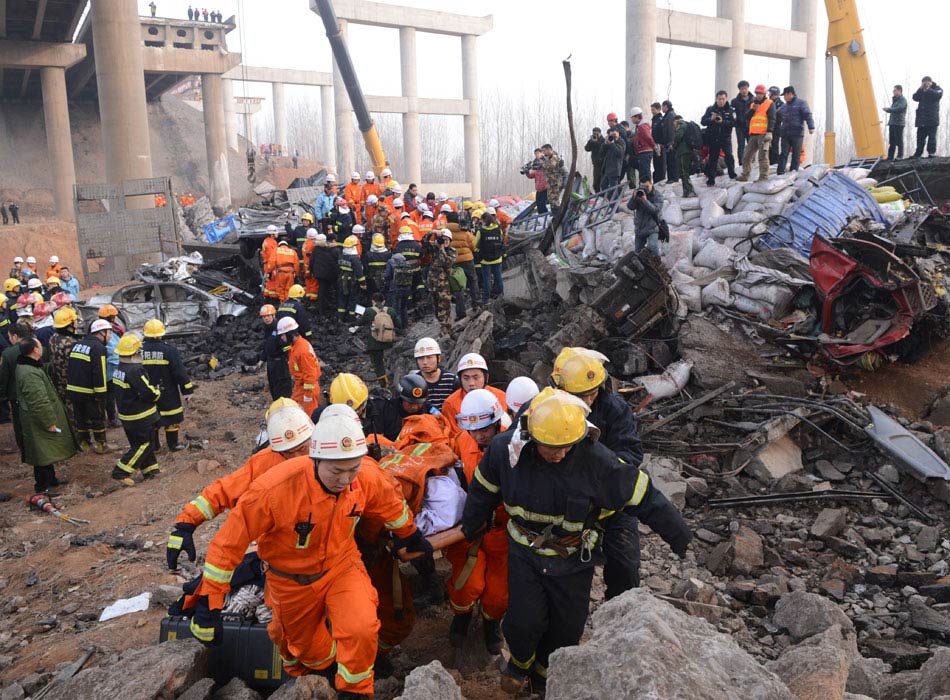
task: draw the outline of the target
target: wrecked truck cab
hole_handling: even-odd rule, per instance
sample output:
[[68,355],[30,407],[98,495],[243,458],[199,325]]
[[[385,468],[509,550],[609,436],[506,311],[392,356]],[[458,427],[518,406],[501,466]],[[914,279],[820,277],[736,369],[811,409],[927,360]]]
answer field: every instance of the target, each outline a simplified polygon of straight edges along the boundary
[[220,298],[188,284],[177,282],[128,284],[115,292],[94,296],[79,307],[86,327],[97,317],[99,307],[107,303],[115,306],[119,311],[120,320],[126,329],[141,332],[146,322],[154,317],[165,323],[167,336],[185,335],[209,331],[218,323],[241,315],[247,311],[247,307],[236,302]]

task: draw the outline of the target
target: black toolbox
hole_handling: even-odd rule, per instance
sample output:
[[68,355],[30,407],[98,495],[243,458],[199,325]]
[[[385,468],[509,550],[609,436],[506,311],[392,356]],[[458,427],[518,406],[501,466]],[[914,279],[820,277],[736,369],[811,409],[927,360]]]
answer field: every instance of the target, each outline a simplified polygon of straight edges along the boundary
[[[268,635],[266,625],[239,620],[223,618],[223,638],[220,644],[211,648],[208,664],[209,675],[219,684],[225,684],[233,677],[239,678],[252,688],[262,689],[274,689],[293,679],[284,673],[278,650]],[[190,618],[182,616],[167,616],[162,620],[160,630],[160,642],[193,637],[189,628]]]

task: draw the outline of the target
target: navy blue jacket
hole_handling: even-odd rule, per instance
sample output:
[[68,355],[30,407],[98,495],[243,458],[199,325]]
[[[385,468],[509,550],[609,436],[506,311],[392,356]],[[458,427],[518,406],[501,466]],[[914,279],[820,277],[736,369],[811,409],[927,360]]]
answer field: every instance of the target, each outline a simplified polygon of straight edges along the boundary
[[918,89],[913,95],[913,100],[919,103],[916,112],[916,118],[915,123],[916,127],[927,127],[936,126],[940,124],[939,105],[940,101],[943,95],[943,90],[934,82],[928,90]]
[[807,102],[796,97],[789,102],[784,103],[780,110],[779,135],[784,138],[801,137],[804,133],[803,123],[807,123],[808,130],[814,130],[815,125],[812,113]]
[[636,419],[630,407],[618,394],[601,389],[591,408],[588,421],[596,426],[601,432],[600,442],[626,463],[638,466],[642,462],[643,456],[641,441],[638,435]]

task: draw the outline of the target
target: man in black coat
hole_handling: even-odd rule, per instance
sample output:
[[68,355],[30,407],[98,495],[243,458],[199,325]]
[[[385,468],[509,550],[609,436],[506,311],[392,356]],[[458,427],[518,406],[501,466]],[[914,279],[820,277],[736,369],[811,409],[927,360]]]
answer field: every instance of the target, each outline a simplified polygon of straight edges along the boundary
[[667,184],[674,184],[679,178],[679,170],[673,144],[675,129],[676,114],[670,100],[666,100],[662,102],[661,109],[663,116],[663,128],[661,134],[661,138],[658,138],[656,133],[653,134],[654,140],[658,143],[663,145],[663,149],[665,153],[665,161],[667,180]]
[[619,132],[622,131],[622,127],[608,128],[608,136],[602,150],[603,154],[603,173],[601,185],[601,190],[606,190],[619,184],[624,171],[625,155],[626,149],[625,142]]
[[745,145],[748,140],[749,135],[750,113],[750,108],[753,101],[753,95],[750,91],[749,81],[743,80],[738,83],[738,92],[735,98],[731,101],[731,105],[736,116],[735,122],[735,126],[737,145],[738,161],[742,163],[745,150]]
[[603,148],[605,144],[605,140],[599,127],[594,127],[591,135],[588,141],[585,145],[585,151],[591,154],[592,169],[593,173],[592,180],[592,192],[601,192],[602,170],[604,157]]
[[918,158],[922,156],[925,143],[927,147],[928,157],[934,157],[936,153],[936,135],[940,119],[939,112],[941,99],[943,95],[943,90],[929,76],[925,76],[918,90],[913,94],[913,100],[919,103],[916,111],[917,145],[913,158]]
[[705,172],[707,179],[707,185],[714,186],[720,151],[724,154],[728,174],[731,179],[736,179],[735,164],[732,149],[732,130],[735,123],[735,115],[732,107],[728,102],[728,94],[723,90],[719,90],[716,96],[716,103],[707,108],[701,120],[701,125],[707,127],[706,138],[709,151]]
[[653,173],[654,181],[661,182],[666,178],[665,155],[661,140],[665,127],[664,123],[665,119],[660,102],[654,102],[651,106],[651,133],[655,141],[659,147],[659,152],[654,155],[653,160]]

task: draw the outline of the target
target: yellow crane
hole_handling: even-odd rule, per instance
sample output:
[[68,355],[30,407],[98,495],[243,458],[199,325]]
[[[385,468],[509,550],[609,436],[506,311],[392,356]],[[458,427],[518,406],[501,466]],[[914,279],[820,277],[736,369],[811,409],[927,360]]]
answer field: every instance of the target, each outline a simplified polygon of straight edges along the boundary
[[860,158],[884,157],[885,152],[882,125],[873,86],[856,0],[824,0],[829,23],[826,57],[826,129],[824,137],[825,162],[831,166],[835,165],[834,100],[833,80],[834,59],[837,59],[854,139],[856,155]]

